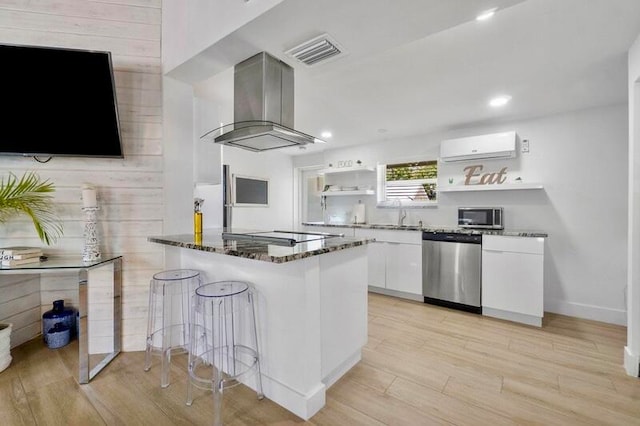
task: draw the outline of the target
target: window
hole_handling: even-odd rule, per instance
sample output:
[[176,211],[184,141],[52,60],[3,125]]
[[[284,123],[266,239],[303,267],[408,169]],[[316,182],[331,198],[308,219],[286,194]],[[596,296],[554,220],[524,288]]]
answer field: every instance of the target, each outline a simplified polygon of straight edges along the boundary
[[437,197],[437,161],[420,161],[418,162],[410,162],[381,165],[378,166],[378,205],[384,206],[411,205],[417,205],[435,204]]

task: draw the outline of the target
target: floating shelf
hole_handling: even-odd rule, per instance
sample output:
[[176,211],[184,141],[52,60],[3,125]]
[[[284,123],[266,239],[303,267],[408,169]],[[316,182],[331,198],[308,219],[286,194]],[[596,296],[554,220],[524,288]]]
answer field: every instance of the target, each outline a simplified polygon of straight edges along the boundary
[[331,174],[351,172],[357,172],[364,171],[371,172],[376,171],[376,167],[372,166],[353,166],[351,167],[345,167],[335,168],[335,167],[324,169],[319,170],[317,174]]
[[372,190],[354,190],[350,191],[327,191],[321,192],[321,195],[326,196],[338,196],[359,195],[374,195],[376,191]]
[[[437,207],[438,205],[438,200],[429,200],[425,201],[413,201],[409,204],[403,204],[401,208],[404,209],[415,209]],[[398,205],[394,205],[393,202],[385,201],[379,202],[376,205],[377,208],[388,209],[398,209],[399,207]]]
[[542,189],[545,187],[541,184],[533,183],[517,183],[513,184],[501,184],[479,185],[461,185],[445,187],[441,187],[436,190],[439,192],[462,192],[485,191],[517,190],[523,190]]

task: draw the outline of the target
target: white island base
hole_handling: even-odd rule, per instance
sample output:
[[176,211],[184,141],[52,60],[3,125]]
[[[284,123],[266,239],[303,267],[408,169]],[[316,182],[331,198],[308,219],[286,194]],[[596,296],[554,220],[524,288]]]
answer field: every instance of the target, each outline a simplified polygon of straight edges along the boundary
[[[305,420],[309,419],[325,405],[325,394],[327,389],[361,359],[361,350],[367,340],[367,249],[365,245],[281,263],[275,263],[184,248],[166,246],[166,263],[169,268],[193,268],[203,272],[203,283],[225,280],[244,280],[253,283],[257,295],[256,304],[262,383],[265,396]],[[245,383],[255,390],[254,377]]]

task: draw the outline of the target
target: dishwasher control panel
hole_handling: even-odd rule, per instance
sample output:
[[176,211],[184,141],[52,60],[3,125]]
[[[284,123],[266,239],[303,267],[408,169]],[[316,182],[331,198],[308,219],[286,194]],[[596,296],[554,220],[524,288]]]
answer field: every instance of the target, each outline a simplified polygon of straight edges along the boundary
[[477,244],[481,244],[482,240],[482,234],[473,234],[461,233],[449,232],[427,231],[423,231],[422,236],[422,241],[434,241],[451,242],[466,243]]

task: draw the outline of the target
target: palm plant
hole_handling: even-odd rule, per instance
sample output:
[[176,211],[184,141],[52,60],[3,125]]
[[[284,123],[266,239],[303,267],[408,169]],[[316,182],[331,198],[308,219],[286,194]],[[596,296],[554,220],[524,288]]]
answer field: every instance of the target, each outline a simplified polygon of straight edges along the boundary
[[47,179],[43,180],[34,172],[25,172],[21,179],[11,172],[7,178],[0,178],[0,225],[16,215],[25,214],[31,218],[39,238],[48,245],[56,241],[62,234],[62,224],[54,210],[51,193],[55,191],[54,185]]

